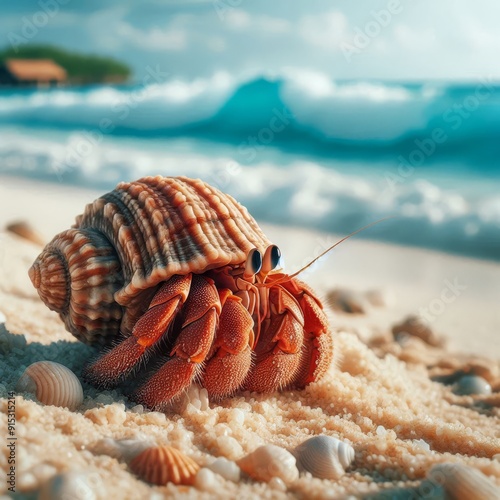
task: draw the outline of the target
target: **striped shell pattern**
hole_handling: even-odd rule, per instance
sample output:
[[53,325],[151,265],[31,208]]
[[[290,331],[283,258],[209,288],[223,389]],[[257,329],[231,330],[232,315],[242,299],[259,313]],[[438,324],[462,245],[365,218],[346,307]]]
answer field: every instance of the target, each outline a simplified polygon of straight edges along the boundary
[[201,273],[218,267],[243,263],[251,249],[256,248],[262,252],[271,244],[247,210],[230,196],[199,180],[158,176],[144,178],[134,182],[120,183],[116,188],[87,206],[72,228],[59,234],[49,243],[30,270],[30,277],[47,305],[59,313],[67,328],[73,335],[83,342],[107,344],[120,332],[129,334],[161,282],[165,282],[175,274]]

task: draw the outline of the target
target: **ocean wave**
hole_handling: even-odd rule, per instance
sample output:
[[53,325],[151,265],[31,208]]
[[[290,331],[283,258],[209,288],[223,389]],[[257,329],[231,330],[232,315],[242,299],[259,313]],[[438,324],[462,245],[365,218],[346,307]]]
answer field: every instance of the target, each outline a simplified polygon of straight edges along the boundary
[[132,144],[110,140],[91,150],[89,154],[80,156],[71,164],[67,164],[67,150],[82,138],[72,133],[63,140],[59,137],[29,137],[26,133],[2,131],[4,140],[0,144],[0,173],[25,176],[52,182],[57,181],[108,190],[121,180],[132,179],[147,175],[184,175],[201,178],[236,197],[260,220],[291,225],[299,225],[340,233],[349,233],[364,225],[388,216],[396,216],[359,235],[407,245],[420,246],[500,261],[500,196],[496,194],[486,197],[471,198],[466,192],[451,191],[415,176],[405,182],[392,185],[374,182],[361,175],[352,175],[308,161],[295,161],[285,167],[276,162],[262,161],[251,166],[238,163],[228,156],[196,153],[192,150],[172,152],[149,147],[136,147]]
[[[492,160],[497,157],[500,141],[500,88],[487,81],[472,85],[406,84],[371,82],[336,82],[321,74],[290,70],[276,78],[261,77],[239,80],[221,72],[210,78],[189,81],[171,80],[146,86],[70,88],[41,91],[19,90],[0,90],[0,124],[12,124],[50,128],[95,131],[111,135],[128,135],[144,137],[199,136],[235,144],[256,141],[262,144],[289,147],[300,145],[318,153],[334,154],[338,152],[381,154],[410,152],[418,146],[416,141],[431,140],[438,145],[434,154],[477,156]],[[439,129],[440,140],[433,140]]]

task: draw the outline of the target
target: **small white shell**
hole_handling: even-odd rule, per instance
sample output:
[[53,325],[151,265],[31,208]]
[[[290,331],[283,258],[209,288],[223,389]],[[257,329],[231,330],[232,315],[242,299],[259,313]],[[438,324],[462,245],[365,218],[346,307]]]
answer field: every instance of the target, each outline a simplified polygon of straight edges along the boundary
[[460,378],[460,379],[455,385],[453,391],[458,395],[487,395],[491,394],[492,390],[490,384],[483,378],[479,376],[475,375],[468,375]]
[[251,477],[256,480],[269,482],[272,478],[277,477],[283,480],[285,484],[295,481],[299,475],[295,457],[288,451],[280,447],[273,445],[265,445],[258,448],[248,455],[244,457],[237,462],[240,468]]
[[35,395],[37,400],[45,405],[52,405],[62,407],[66,407],[74,412],[83,403],[83,391],[81,383],[74,373],[66,367],[56,362],[44,361],[40,361],[28,366],[17,383],[16,388],[17,392],[27,392]]
[[96,497],[89,483],[87,476],[81,473],[75,471],[71,471],[56,475],[46,483],[42,487],[37,498],[40,500],[65,500],[69,499],[80,500],[94,500]]
[[240,469],[236,463],[224,457],[218,457],[215,461],[205,467],[222,476],[225,479],[237,483],[240,481],[241,472]]
[[194,485],[198,490],[210,492],[214,492],[220,491],[221,485],[220,480],[215,473],[211,470],[207,468],[201,468],[197,473],[194,481]]
[[0,311],[0,324],[4,324],[6,322],[6,318],[4,314]]
[[490,500],[500,498],[500,489],[486,476],[480,471],[462,464],[454,463],[441,463],[433,466],[427,474],[427,478],[434,483],[439,484],[443,486],[449,498],[455,500]]
[[325,435],[321,435],[310,438],[295,448],[295,454],[299,467],[309,471],[314,476],[323,479],[338,479],[345,473],[345,469],[351,464],[355,456],[355,451],[350,445],[335,438]]
[[103,438],[96,443],[92,448],[92,452],[96,454],[110,456],[120,461],[129,462],[145,450],[154,446],[154,441],[150,439],[125,439],[117,440],[110,438]]

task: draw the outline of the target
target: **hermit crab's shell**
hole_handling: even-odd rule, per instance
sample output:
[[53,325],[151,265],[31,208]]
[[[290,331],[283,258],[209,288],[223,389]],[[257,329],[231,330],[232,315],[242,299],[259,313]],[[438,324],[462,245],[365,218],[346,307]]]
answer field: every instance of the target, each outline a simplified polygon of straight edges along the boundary
[[157,177],[144,177],[136,182],[120,183],[115,189],[88,205],[71,229],[56,236],[37,259],[30,270],[30,276],[42,299],[50,308],[59,312],[69,331],[82,341],[108,343],[119,331],[128,335],[133,325],[144,310],[159,284],[176,274],[201,273],[218,267],[243,264],[250,250],[256,248],[263,252],[270,243],[246,209],[230,196],[200,180],[195,180],[184,177]]

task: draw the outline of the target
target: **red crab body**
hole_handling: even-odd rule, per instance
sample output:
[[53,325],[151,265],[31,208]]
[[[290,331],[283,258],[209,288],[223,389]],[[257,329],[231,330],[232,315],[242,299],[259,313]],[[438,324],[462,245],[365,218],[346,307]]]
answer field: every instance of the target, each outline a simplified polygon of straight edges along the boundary
[[307,285],[276,270],[280,250],[269,242],[248,212],[233,199],[201,181],[184,178],[149,177],[132,183],[124,183],[88,206],[73,228],[56,236],[30,268],[30,276],[44,303],[59,313],[69,331],[86,343],[118,343],[87,368],[86,377],[96,385],[111,386],[120,383],[153,354],[164,348],[168,359],[135,394],[135,399],[151,408],[160,408],[182,393],[196,378],[214,398],[227,396],[242,388],[254,391],[272,391],[290,387],[301,388],[322,376],[330,364],[333,348],[327,320],[319,300]]

